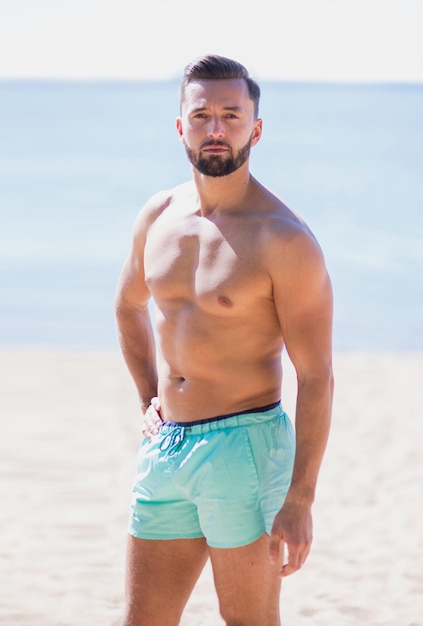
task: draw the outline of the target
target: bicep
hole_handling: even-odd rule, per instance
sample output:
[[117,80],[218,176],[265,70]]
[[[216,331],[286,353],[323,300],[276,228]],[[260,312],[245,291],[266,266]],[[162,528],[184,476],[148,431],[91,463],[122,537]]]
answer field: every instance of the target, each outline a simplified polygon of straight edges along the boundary
[[277,312],[285,345],[289,356],[294,365],[299,376],[319,376],[322,369],[331,361],[333,300],[331,283],[321,250],[315,241],[309,238],[303,238],[290,252],[274,278],[274,295]]
[[145,308],[150,297],[150,293],[145,280],[144,261],[144,250],[148,231],[151,225],[169,204],[171,198],[168,192],[160,192],[152,197],[146,204],[140,212],[135,222],[131,249],[123,268],[119,279],[116,297],[116,305],[118,308],[125,305],[138,308]]
[[148,288],[145,281],[143,257],[133,247],[126,260],[121,273],[118,283],[116,298],[117,307],[125,304],[140,307],[146,306],[150,296]]
[[140,214],[135,224],[131,248],[127,258],[122,269],[118,284],[116,296],[116,306],[119,308],[126,305],[127,306],[145,307],[150,297],[149,291],[145,281],[144,260],[144,251],[146,235],[146,229]]

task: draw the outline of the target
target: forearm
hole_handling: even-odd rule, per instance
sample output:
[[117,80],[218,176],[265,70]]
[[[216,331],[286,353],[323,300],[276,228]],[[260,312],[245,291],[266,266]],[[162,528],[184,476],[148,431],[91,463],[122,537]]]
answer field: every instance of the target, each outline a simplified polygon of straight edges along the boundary
[[296,453],[290,490],[288,495],[290,499],[298,500],[311,505],[314,500],[316,485],[321,464],[326,447],[330,428],[333,388],[333,381],[332,372],[330,368],[325,374],[318,378],[307,379],[303,381],[299,381],[295,419],[296,431]]
[[147,307],[140,308],[121,304],[116,309],[116,315],[119,333],[119,340],[125,361],[137,388],[140,400],[141,407],[144,413],[150,404],[152,398],[157,395],[157,376],[154,335]]

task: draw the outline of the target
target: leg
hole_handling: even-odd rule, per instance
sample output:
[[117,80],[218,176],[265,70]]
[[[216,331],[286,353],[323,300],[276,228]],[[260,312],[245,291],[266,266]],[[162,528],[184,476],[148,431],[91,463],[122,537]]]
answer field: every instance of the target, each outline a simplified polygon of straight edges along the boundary
[[127,595],[127,609],[123,626],[177,626],[187,601],[208,557],[208,549],[204,538],[194,539],[160,540],[146,540],[129,536],[128,542],[126,591]]
[[216,588],[219,600],[221,615],[228,626],[280,626],[279,602],[281,581],[278,575],[281,563],[270,565],[268,558],[269,548],[269,536],[265,534],[255,542],[242,547],[229,549],[209,548]]

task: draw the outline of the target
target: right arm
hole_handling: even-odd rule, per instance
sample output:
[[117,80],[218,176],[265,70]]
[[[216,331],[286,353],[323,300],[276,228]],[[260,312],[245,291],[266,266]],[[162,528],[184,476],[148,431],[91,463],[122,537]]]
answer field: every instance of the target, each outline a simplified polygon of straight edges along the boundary
[[155,216],[165,208],[167,202],[163,203],[163,195],[160,203],[156,195],[143,209],[137,219],[135,226],[131,250],[123,268],[119,281],[115,301],[115,309],[119,334],[119,340],[124,358],[137,389],[143,414],[147,411],[152,399],[157,395],[157,379],[156,356],[154,335],[148,309],[150,293],[145,282],[144,265],[144,249],[148,228]]

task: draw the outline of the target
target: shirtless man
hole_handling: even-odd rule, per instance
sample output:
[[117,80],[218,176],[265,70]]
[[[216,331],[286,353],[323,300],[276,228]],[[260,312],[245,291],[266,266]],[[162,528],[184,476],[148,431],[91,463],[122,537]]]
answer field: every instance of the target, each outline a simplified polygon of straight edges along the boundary
[[[279,626],[279,599],[281,578],[298,570],[306,560],[312,541],[312,507],[317,479],[329,432],[333,382],[331,364],[332,293],[320,246],[304,222],[255,179],[249,171],[249,154],[262,135],[262,122],[258,115],[259,88],[240,63],[210,54],[187,65],[181,87],[181,111],[176,128],[192,165],[193,181],[150,198],[137,219],[132,247],[121,277],[115,304],[123,354],[137,388],[145,421],[136,482],[133,493],[127,561],[127,608],[124,626],[176,626],[207,558],[211,560],[221,615],[227,626]],[[298,386],[294,437],[291,424],[280,404],[282,375],[281,354],[284,345],[297,372]],[[149,297],[154,299],[157,334],[157,353],[148,311]]]

